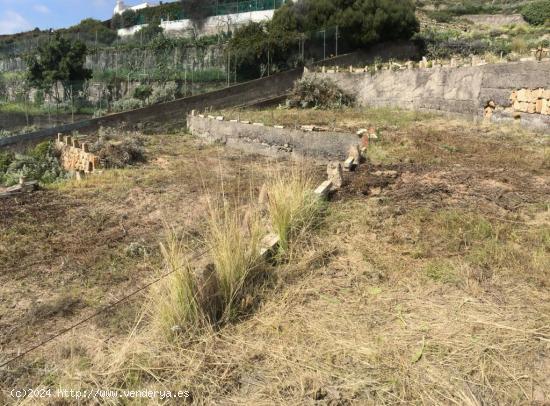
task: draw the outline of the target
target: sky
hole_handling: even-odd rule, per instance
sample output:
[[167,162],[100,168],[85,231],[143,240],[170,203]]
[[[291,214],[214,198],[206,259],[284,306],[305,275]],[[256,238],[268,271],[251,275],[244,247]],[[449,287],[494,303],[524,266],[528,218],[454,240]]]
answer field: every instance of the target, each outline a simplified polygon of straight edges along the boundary
[[[77,24],[83,19],[88,18],[95,18],[101,20],[105,20],[110,18],[116,3],[116,0],[0,0],[0,34],[9,34],[31,30],[37,27],[41,29],[56,28],[62,28]],[[138,4],[146,0],[127,0],[124,4],[131,5]]]

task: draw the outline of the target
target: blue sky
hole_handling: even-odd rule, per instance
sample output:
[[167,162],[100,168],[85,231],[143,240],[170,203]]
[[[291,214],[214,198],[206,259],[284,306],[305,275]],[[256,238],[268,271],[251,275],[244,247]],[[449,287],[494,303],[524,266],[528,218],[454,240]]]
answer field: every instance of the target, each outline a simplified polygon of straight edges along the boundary
[[[90,17],[102,20],[110,18],[116,2],[115,0],[0,0],[0,34],[7,34],[30,30],[38,27],[41,29],[67,27],[76,24],[84,18]],[[142,2],[145,0],[126,0],[125,4],[134,5]]]

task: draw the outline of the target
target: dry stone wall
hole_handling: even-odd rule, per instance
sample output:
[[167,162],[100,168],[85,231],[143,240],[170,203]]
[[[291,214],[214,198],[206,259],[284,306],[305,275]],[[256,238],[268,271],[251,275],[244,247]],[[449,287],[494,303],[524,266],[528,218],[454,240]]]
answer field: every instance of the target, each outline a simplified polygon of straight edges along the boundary
[[317,75],[331,79],[344,89],[356,96],[359,104],[365,106],[392,106],[401,108],[455,113],[480,118],[488,115],[487,107],[491,108],[490,117],[493,121],[506,120],[517,120],[526,125],[550,132],[550,116],[541,113],[547,112],[548,106],[546,89],[550,89],[550,61],[529,61],[523,62],[505,63],[455,67],[447,66],[436,66],[431,68],[384,70],[372,74],[352,68],[327,70],[319,72],[306,72],[305,75]]
[[58,134],[58,138],[56,143],[56,147],[60,154],[60,163],[65,170],[71,172],[77,172],[92,173],[99,165],[99,157],[89,152],[87,143],[80,144],[78,141],[70,136],[66,136],[62,138],[62,134]]

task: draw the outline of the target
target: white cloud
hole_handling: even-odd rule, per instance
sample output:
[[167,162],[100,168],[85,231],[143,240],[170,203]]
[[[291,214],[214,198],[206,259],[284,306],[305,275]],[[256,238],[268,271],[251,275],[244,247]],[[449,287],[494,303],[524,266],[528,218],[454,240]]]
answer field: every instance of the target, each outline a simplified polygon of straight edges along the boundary
[[38,4],[33,6],[33,9],[38,12],[44,14],[48,14],[51,12],[49,8],[46,6],[42,4]]
[[0,14],[0,34],[11,34],[20,32],[27,31],[33,28],[31,24],[21,15],[11,10],[6,10]]

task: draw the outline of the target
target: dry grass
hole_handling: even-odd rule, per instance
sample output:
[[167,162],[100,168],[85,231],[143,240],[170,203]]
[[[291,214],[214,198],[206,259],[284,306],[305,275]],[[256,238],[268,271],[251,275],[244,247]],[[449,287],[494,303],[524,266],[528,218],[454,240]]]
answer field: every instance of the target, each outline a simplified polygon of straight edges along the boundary
[[313,192],[315,187],[311,177],[299,170],[295,170],[290,173],[286,172],[275,175],[272,181],[268,186],[268,209],[271,223],[280,240],[280,248],[282,252],[288,251],[290,242],[299,236],[310,232],[319,222],[319,218],[323,205]]
[[223,314],[220,320],[227,321],[234,319],[239,314],[239,305],[247,293],[244,288],[248,281],[261,266],[260,243],[266,232],[261,222],[257,211],[250,209],[245,212],[238,207],[231,207],[225,202],[220,205],[210,203],[209,214],[209,229],[207,243],[213,262],[221,297],[223,301]]
[[[322,225],[305,239],[291,238],[291,257],[271,269],[269,282],[252,286],[240,283],[243,272],[227,272],[243,294],[228,294],[230,298],[252,295],[256,305],[246,308],[246,315],[182,340],[167,341],[154,332],[145,318],[128,337],[111,336],[93,324],[51,345],[21,365],[16,383],[36,383],[36,376],[25,379],[27,368],[34,366],[49,373],[40,375],[42,385],[81,388],[112,388],[190,390],[195,404],[320,404],[423,404],[430,405],[453,404],[547,404],[550,400],[550,215],[547,190],[549,173],[545,163],[547,140],[517,128],[481,127],[450,120],[436,119],[404,126],[385,123],[375,152],[386,167],[368,166],[366,170],[397,169],[399,178],[375,195],[363,191],[368,180],[381,178],[371,173],[362,178],[359,170],[353,176],[354,181],[325,208]],[[230,270],[251,262],[228,256],[235,251],[243,259],[251,233],[243,212],[224,212],[222,204],[217,215],[223,249],[220,262]],[[242,300],[232,300],[235,309],[242,309]],[[162,404],[159,399],[135,404]],[[291,216],[285,215],[283,224],[291,224]],[[282,188],[278,201],[286,201]],[[253,266],[246,278],[257,273]]]
[[181,334],[192,334],[206,325],[207,321],[200,303],[198,282],[188,258],[189,249],[173,229],[165,242],[161,244],[161,251],[165,266],[162,274],[170,272],[170,276],[162,280],[151,288],[151,305],[150,316],[155,330],[165,337],[170,339]]

